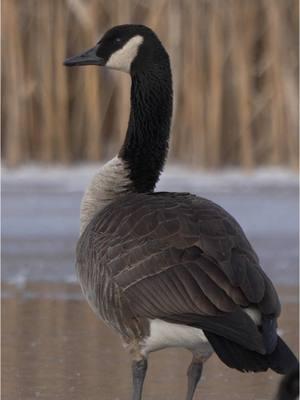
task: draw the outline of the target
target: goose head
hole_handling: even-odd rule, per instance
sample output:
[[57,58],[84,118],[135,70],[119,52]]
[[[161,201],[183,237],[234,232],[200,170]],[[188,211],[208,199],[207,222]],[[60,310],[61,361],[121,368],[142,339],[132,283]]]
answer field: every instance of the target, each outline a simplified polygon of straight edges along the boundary
[[78,55],[69,58],[64,61],[64,66],[72,66],[95,65],[103,66],[112,69],[123,71],[132,74],[136,72],[146,70],[162,62],[168,58],[167,54],[158,38],[150,28],[142,25],[118,25],[107,31],[94,47]]

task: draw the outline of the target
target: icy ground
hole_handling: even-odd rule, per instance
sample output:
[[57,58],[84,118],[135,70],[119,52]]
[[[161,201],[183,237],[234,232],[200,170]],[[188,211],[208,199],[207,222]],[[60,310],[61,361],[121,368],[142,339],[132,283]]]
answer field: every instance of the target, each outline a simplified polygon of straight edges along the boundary
[[[74,282],[76,279],[74,269],[74,256],[79,227],[79,205],[84,188],[99,166],[84,165],[70,168],[54,167],[49,168],[32,166],[14,170],[2,169],[2,281],[22,287],[28,281]],[[169,166],[163,174],[157,189],[165,191],[185,191],[194,193],[213,200],[222,206],[238,220],[259,255],[264,269],[277,284],[298,285],[298,176],[292,172],[274,169],[258,171],[252,174],[247,174],[236,171],[227,171],[219,173],[205,173],[195,170],[191,171],[177,166]]]

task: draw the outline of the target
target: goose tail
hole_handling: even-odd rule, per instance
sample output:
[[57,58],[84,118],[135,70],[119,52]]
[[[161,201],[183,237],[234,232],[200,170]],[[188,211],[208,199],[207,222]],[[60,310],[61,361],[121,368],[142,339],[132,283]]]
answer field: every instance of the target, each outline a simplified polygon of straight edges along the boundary
[[283,340],[279,337],[277,337],[277,343],[275,348],[271,354],[261,354],[247,349],[240,345],[225,338],[210,332],[204,331],[205,335],[218,356],[226,365],[242,372],[260,372],[268,370],[270,368],[280,374],[288,374],[290,371],[299,367],[299,363],[296,357]]
[[296,357],[291,350],[283,340],[278,336],[277,339],[277,344],[274,351],[272,353],[265,356],[268,361],[269,367],[276,372],[280,374],[284,374],[284,375],[288,373],[292,370],[299,368],[299,363]]

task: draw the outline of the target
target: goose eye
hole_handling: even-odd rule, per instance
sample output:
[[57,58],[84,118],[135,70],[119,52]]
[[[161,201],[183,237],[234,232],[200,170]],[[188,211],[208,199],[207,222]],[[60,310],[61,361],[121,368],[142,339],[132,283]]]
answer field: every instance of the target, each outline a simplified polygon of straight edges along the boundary
[[115,42],[120,42],[122,40],[119,38],[115,38]]

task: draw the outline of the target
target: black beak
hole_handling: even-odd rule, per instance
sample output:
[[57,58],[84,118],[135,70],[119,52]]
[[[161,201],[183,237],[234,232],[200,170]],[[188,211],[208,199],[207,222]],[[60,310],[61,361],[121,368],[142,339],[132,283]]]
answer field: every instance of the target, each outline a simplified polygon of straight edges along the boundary
[[96,54],[98,46],[96,46],[76,56],[75,56],[68,58],[64,61],[64,65],[67,66],[74,66],[91,65],[95,65],[104,66],[106,61],[102,58],[97,56],[97,54]]

